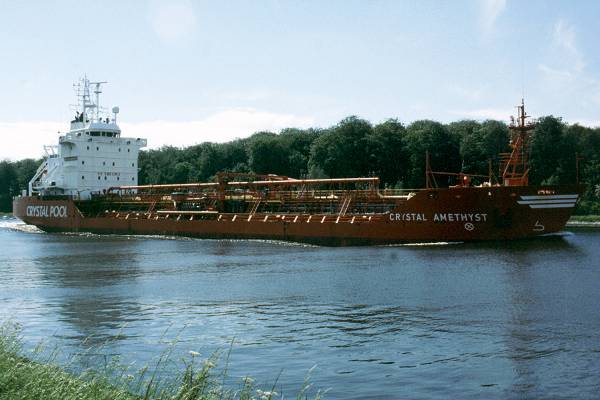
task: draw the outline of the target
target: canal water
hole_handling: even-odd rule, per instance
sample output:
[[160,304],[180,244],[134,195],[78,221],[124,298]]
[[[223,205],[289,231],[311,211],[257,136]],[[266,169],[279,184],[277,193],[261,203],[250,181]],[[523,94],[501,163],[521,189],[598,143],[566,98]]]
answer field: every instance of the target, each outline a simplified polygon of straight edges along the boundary
[[325,399],[417,398],[597,398],[600,385],[600,230],[578,230],[546,238],[506,243],[444,243],[382,247],[324,248],[274,242],[183,239],[152,237],[45,234],[10,218],[0,222],[0,320],[21,323],[25,344],[31,347],[41,341],[58,344],[64,352],[77,354],[99,345],[106,356],[119,355],[122,362],[140,366],[155,361],[175,339],[174,359],[187,358],[192,350],[207,358],[216,351],[228,354],[231,383],[249,374],[257,383],[294,398],[310,369],[312,389],[328,390]]

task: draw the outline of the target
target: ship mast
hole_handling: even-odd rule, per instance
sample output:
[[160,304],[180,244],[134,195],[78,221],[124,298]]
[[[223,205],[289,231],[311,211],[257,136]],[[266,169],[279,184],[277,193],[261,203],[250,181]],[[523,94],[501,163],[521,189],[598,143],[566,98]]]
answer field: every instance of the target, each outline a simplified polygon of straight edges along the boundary
[[525,121],[530,116],[525,113],[524,99],[521,104],[517,106],[518,114],[516,121],[514,117],[511,117],[511,123],[509,127],[511,136],[510,141],[511,153],[500,153],[501,163],[501,169],[504,186],[528,186],[528,177],[530,169],[528,162],[529,147],[532,135],[531,133],[535,127],[535,123]]
[[[100,103],[101,85],[108,82],[104,81],[98,82],[90,82],[85,76],[76,84],[74,86],[78,100],[78,107],[81,114],[80,121],[76,120],[72,122],[81,122],[83,127],[90,122],[96,122],[100,121],[100,114],[101,110]],[[92,84],[94,87],[93,92],[95,96],[95,103],[92,99],[90,91]]]

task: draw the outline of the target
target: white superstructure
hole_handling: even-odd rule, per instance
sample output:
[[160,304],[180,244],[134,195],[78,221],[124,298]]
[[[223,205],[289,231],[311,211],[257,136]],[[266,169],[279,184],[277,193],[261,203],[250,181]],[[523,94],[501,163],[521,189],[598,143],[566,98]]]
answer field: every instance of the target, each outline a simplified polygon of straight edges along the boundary
[[40,166],[29,184],[29,195],[40,195],[45,196],[66,195],[81,199],[89,199],[93,193],[101,193],[110,187],[138,185],[138,158],[139,150],[147,145],[146,139],[136,138],[122,138],[120,129],[116,122],[118,107],[112,108],[113,116],[102,110],[99,103],[102,82],[90,82],[87,78],[83,78],[75,85],[78,101],[75,118],[71,121],[69,133],[59,136],[58,146],[43,146],[46,152],[44,161]]

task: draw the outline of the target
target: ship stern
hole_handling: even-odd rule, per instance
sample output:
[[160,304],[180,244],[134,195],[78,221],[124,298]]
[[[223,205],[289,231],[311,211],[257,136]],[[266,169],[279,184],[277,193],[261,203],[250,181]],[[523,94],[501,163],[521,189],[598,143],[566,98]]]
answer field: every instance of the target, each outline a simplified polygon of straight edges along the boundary
[[26,222],[26,212],[27,206],[30,202],[31,197],[27,196],[18,196],[13,198],[12,208],[12,212],[13,216]]

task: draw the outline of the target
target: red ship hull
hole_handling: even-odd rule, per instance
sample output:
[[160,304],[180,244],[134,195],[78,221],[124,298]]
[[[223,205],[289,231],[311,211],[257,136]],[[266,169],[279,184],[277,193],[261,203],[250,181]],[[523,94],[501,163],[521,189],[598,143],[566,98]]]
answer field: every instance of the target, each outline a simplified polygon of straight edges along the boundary
[[209,216],[177,211],[120,213],[108,210],[93,216],[84,216],[78,206],[81,202],[70,200],[53,200],[34,197],[17,197],[13,203],[14,216],[47,232],[89,232],[103,234],[169,235],[205,238],[261,239],[292,241],[324,245],[358,245],[418,242],[508,240],[538,236],[562,230],[571,215],[575,203],[584,190],[582,185],[560,186],[528,186],[462,187],[438,189],[426,189],[418,192],[389,212],[382,213],[308,214],[288,212],[278,213],[238,213],[212,212]]

